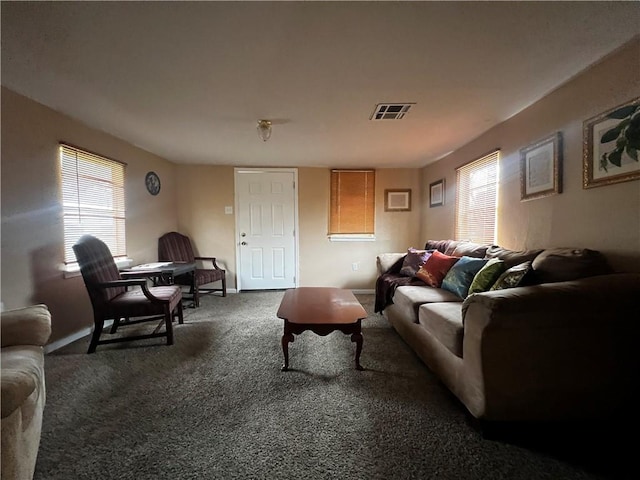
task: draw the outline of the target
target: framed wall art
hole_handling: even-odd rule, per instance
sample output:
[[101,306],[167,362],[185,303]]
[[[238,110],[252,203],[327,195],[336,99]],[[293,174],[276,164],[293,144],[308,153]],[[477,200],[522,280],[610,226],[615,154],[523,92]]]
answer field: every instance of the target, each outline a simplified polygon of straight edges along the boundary
[[521,200],[529,200],[561,193],[562,189],[562,134],[558,132],[520,150],[520,168]]
[[444,205],[444,190],[445,180],[444,178],[430,184],[429,189],[429,207],[436,207]]
[[411,211],[411,189],[385,189],[385,211]]
[[592,118],[585,121],[583,125],[583,188],[590,188],[634,180],[640,179],[640,96]]

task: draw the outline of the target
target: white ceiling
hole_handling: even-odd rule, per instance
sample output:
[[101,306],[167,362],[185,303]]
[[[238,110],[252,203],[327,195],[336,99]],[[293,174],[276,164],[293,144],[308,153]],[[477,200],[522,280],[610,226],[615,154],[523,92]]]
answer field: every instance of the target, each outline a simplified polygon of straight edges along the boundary
[[[239,2],[2,2],[2,85],[156,154],[178,163],[256,166],[420,167],[440,158],[528,106],[640,33],[640,2]],[[416,102],[404,120],[369,121],[374,105],[385,102]],[[258,138],[255,127],[261,117],[274,121],[272,138],[265,144]]]

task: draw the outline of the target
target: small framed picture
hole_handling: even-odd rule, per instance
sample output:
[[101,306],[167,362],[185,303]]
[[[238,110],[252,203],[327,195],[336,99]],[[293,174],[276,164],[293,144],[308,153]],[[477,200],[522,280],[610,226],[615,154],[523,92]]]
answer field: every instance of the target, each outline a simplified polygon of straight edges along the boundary
[[640,179],[640,96],[603,113],[584,122],[583,127],[583,188],[590,188],[634,180]]
[[444,205],[444,190],[445,180],[444,178],[430,184],[429,191],[429,207],[436,207]]
[[529,200],[562,193],[562,134],[558,132],[520,150],[520,168],[521,200]]
[[385,189],[385,211],[411,211],[411,189]]

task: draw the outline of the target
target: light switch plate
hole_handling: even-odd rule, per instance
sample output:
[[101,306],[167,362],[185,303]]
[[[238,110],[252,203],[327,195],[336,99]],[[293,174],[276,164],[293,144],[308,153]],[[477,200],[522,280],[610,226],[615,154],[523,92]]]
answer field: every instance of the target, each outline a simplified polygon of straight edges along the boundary
[[229,215],[233,214],[233,207],[231,206],[225,206],[224,210],[225,214]]

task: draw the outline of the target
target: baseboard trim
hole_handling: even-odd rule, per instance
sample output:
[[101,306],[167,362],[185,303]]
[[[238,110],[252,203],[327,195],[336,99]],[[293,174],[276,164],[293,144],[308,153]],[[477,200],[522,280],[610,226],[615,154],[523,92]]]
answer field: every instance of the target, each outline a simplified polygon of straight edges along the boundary
[[[67,336],[48,344],[44,346],[44,353],[46,354],[50,353],[91,334],[94,328],[91,327],[86,327],[86,328]],[[113,320],[106,320],[104,326],[104,328],[110,327],[113,323]]]
[[[93,330],[93,327],[86,327],[86,328],[55,341],[44,346],[44,353],[47,354],[64,347],[78,340],[91,334]],[[371,289],[351,289],[352,293],[357,294],[375,294],[375,290]],[[233,288],[227,288],[227,294],[233,294],[237,293],[237,289]],[[105,322],[104,328],[108,328],[113,324],[113,320],[109,320]]]

